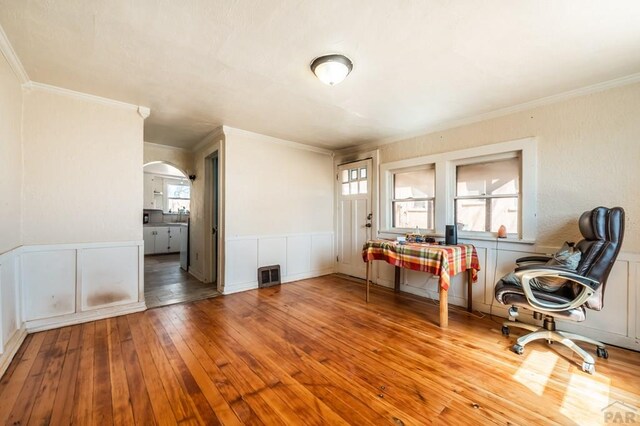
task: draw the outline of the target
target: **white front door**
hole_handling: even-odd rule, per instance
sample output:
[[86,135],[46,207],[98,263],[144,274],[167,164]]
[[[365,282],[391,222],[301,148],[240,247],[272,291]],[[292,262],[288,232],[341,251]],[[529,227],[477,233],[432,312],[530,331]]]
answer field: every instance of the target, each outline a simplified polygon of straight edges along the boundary
[[338,166],[338,181],[337,185],[338,195],[338,272],[360,278],[365,278],[366,265],[361,256],[363,244],[371,238],[372,215],[371,198],[371,176],[372,160],[368,159]]

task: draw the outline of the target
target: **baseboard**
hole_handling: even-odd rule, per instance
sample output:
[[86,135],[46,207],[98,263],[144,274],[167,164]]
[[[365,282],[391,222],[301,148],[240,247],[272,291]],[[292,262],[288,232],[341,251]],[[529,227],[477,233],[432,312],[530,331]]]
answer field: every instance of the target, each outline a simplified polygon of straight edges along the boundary
[[[328,268],[328,269],[317,271],[313,271],[299,274],[291,275],[282,278],[281,282],[284,284],[305,279],[314,278],[321,276],[328,275],[333,273],[333,268]],[[258,281],[252,281],[250,282],[242,283],[230,286],[225,287],[223,293],[225,295],[227,295],[250,290],[257,289],[259,285]]]
[[236,293],[250,290],[257,289],[259,285],[257,281],[253,281],[251,282],[243,283],[231,286],[225,286],[225,287],[222,293],[223,295],[227,295]]
[[287,283],[300,280],[318,277],[331,274],[335,271],[333,268],[328,268],[328,269],[316,271],[307,272],[298,274],[290,275],[282,278],[282,283]]
[[145,302],[137,302],[124,305],[98,309],[91,311],[76,313],[38,320],[27,321],[25,324],[26,330],[29,333],[47,330],[56,328],[109,318],[142,311],[147,310]]
[[198,280],[202,282],[205,282],[202,274],[193,270],[189,268],[188,273]]
[[11,337],[9,338],[5,347],[5,351],[0,355],[0,378],[1,378],[10,364],[13,358],[24,341],[27,335],[27,329],[23,326],[15,331]]

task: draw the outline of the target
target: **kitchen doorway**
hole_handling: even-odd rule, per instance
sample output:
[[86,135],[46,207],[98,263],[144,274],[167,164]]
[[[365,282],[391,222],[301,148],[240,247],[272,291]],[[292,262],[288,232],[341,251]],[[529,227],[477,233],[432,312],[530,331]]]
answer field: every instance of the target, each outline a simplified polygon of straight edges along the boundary
[[217,291],[209,285],[201,282],[189,273],[190,217],[192,182],[184,171],[169,162],[155,162],[144,165],[144,197],[143,220],[145,288],[145,302],[148,308],[212,297],[218,295]]

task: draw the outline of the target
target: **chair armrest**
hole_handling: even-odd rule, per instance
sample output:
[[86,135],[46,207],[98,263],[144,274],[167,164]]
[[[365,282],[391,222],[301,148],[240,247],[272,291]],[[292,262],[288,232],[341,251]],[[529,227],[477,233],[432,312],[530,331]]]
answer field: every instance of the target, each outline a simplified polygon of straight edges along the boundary
[[537,277],[557,277],[566,279],[588,287],[595,291],[599,288],[601,282],[578,274],[574,271],[561,266],[539,265],[525,265],[515,269],[515,273],[517,274],[521,272],[535,272]]
[[526,264],[530,264],[535,263],[533,264],[545,263],[552,259],[552,257],[548,256],[544,256],[538,255],[536,256],[529,256],[523,257],[516,259],[515,263],[519,266]]
[[[556,266],[551,266],[530,265],[517,268],[515,274],[520,280],[524,292],[529,304],[537,310],[552,312],[564,311],[582,306],[594,293],[600,285],[600,282],[578,274],[568,269]],[[532,290],[530,284],[530,280],[539,277],[557,277],[572,281],[582,286],[582,289],[575,299],[569,302],[560,304],[537,299]]]

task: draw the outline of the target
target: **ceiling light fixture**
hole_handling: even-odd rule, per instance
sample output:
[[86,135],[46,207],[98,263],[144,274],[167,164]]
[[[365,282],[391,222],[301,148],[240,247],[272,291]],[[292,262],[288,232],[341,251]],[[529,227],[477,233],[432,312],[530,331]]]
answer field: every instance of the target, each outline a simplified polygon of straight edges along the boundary
[[331,54],[318,57],[313,60],[310,66],[312,71],[320,81],[328,85],[334,85],[339,83],[344,80],[353,68],[353,64],[351,60],[344,55],[336,54]]

